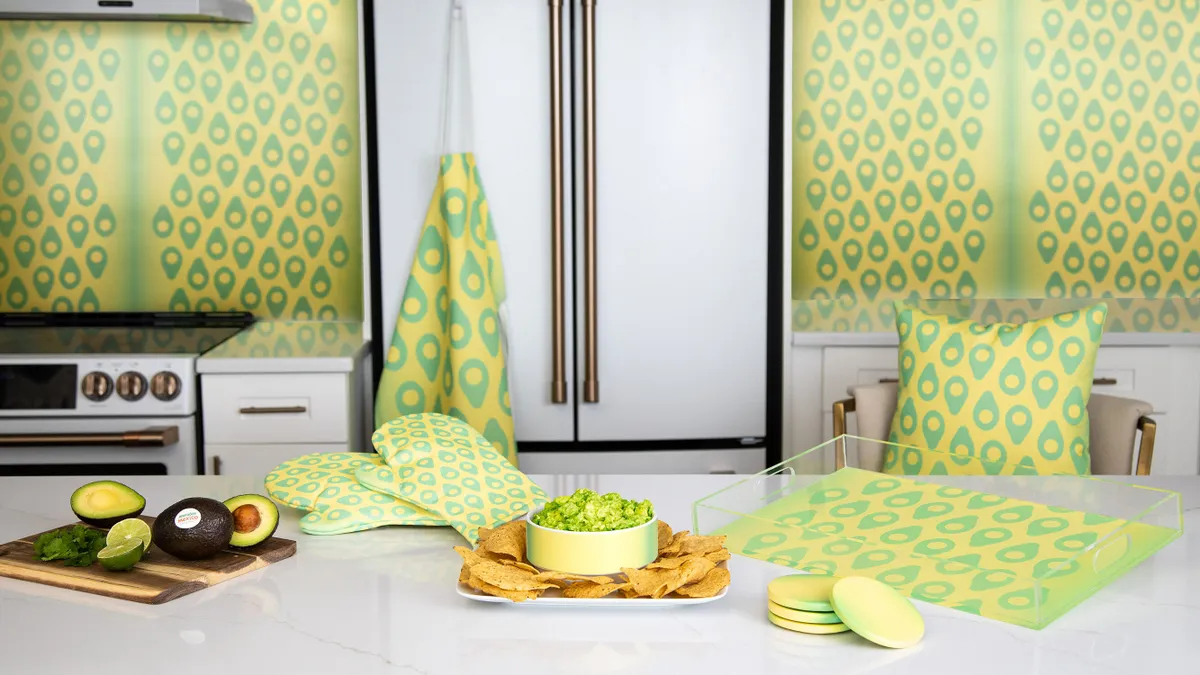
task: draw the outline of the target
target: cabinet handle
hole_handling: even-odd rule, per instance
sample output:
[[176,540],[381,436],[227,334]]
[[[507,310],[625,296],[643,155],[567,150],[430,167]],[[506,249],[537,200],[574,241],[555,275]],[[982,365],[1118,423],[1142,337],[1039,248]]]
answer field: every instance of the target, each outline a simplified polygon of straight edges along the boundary
[[595,0],[582,0],[583,14],[583,70],[584,87],[583,96],[584,156],[584,248],[585,360],[584,403],[599,403],[597,336],[597,228],[596,121]]
[[147,428],[143,430],[111,433],[64,433],[0,435],[0,448],[7,447],[88,446],[159,447],[167,447],[179,442],[179,431],[177,426]]
[[212,474],[217,476],[222,475],[222,461],[220,456],[213,455],[212,460]]
[[898,383],[898,378],[880,378],[878,382],[882,384],[885,383]]
[[281,406],[279,407],[243,407],[239,409],[239,413],[245,415],[283,414],[299,414],[308,412],[306,406]]
[[1093,378],[1093,386],[1113,386],[1118,384],[1117,378],[1105,377]]
[[549,0],[550,14],[550,83],[552,229],[551,233],[552,267],[552,383],[551,400],[553,404],[565,404],[567,399],[565,344],[564,200],[563,87],[562,48],[562,16],[563,0]]

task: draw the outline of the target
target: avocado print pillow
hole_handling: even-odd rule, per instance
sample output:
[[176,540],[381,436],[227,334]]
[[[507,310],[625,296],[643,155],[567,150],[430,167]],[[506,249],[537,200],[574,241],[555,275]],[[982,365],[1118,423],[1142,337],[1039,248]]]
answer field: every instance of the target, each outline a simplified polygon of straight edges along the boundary
[[[1090,473],[1088,402],[1091,394],[1094,366],[1107,312],[1103,303],[1022,324],[980,324],[968,320],[934,315],[896,303],[896,323],[899,336],[899,384],[897,405],[888,440],[914,448],[888,448],[884,461],[884,473],[914,475],[984,473],[991,474],[1061,474],[1086,475]],[[925,447],[940,453],[922,452]]]
[[421,413],[398,418],[385,424],[374,433],[372,441],[377,451],[386,461],[386,470],[364,467],[355,474],[360,482],[408,501],[442,518],[472,543],[477,541],[479,527],[491,528],[510,521],[542,506],[547,500],[545,492],[516,468],[476,429],[455,418],[435,413]]
[[314,453],[284,462],[266,476],[265,485],[268,495],[282,504],[311,512],[301,519],[300,529],[308,535],[332,535],[361,531],[389,525],[444,526],[445,522],[427,511],[390,495],[370,490],[356,481],[354,473],[358,467],[383,465],[382,458],[374,453]]

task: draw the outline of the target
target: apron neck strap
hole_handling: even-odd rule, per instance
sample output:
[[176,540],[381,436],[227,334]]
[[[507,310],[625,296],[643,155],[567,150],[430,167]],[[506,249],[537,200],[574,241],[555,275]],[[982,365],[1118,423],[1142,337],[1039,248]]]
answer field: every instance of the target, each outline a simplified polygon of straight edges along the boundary
[[[473,151],[474,137],[470,66],[466,16],[462,0],[452,0],[449,13],[446,46],[444,58],[444,74],[441,105],[441,117],[439,129],[439,154],[446,155],[454,149],[460,152]],[[458,131],[457,138],[452,138],[453,128],[457,125]]]

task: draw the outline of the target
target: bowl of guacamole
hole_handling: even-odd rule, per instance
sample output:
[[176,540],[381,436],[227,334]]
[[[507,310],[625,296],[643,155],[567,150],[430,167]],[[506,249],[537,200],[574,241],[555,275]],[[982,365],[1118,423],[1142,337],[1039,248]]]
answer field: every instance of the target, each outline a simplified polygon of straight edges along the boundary
[[593,575],[618,573],[624,567],[641,568],[657,558],[657,520],[652,503],[648,500],[627,499],[616,493],[601,494],[583,487],[573,494],[558,497],[547,503],[543,509],[528,516],[526,523],[526,554],[530,562],[539,568],[567,573]]

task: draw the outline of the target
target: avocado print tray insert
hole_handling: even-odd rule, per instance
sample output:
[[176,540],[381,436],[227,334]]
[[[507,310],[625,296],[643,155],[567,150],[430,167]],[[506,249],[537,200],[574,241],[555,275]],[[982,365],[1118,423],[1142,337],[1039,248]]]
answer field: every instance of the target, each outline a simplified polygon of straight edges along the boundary
[[705,535],[724,534],[729,552],[816,574],[871,577],[890,585],[908,597],[1031,628],[1044,627],[1183,534],[1182,509],[1179,493],[1133,485],[1120,478],[1066,475],[1013,476],[973,456],[945,455],[963,475],[893,476],[862,468],[858,460],[913,448],[843,435],[694,503],[694,532]]

